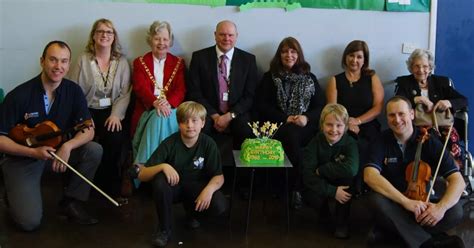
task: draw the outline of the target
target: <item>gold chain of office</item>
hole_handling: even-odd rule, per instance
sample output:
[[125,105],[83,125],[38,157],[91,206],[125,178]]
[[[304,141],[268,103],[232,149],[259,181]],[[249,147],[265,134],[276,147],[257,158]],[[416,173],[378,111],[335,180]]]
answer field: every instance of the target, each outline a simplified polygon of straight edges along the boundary
[[[164,87],[162,88],[164,89],[160,89],[160,96],[157,98],[165,98],[166,100],[166,94],[177,72],[182,61],[182,59],[178,57],[178,61],[175,67],[174,68],[172,73],[168,81]],[[141,55],[139,59],[146,72],[153,84],[153,87],[159,89],[158,85],[154,77],[151,73],[148,67],[145,63],[142,56]]]

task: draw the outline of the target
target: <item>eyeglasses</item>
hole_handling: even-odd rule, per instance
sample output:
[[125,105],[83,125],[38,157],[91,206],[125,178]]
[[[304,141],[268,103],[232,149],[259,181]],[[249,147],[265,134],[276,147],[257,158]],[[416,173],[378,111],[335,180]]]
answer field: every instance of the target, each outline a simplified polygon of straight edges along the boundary
[[101,35],[106,34],[108,36],[113,36],[114,34],[114,32],[113,31],[97,30],[96,29],[95,33]]

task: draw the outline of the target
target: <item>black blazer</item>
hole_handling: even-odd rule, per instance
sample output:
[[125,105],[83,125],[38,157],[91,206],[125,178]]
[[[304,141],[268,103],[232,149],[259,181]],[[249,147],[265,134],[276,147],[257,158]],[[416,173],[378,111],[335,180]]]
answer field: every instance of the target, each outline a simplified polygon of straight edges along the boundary
[[[190,65],[190,73],[187,82],[188,99],[201,103],[206,107],[208,116],[219,112],[219,86],[217,72],[217,59],[216,46],[212,46],[193,53]],[[255,56],[235,47],[231,63],[229,97],[229,112],[233,112],[237,114],[241,114],[249,112],[252,105],[256,89],[257,73],[256,61]]]
[[[448,77],[432,75],[427,78],[428,84],[428,92],[429,100],[436,104],[440,100],[449,100],[452,106],[452,110],[455,111],[463,109],[467,107],[468,103],[467,98],[458,92],[450,85],[450,81]],[[408,98],[411,102],[414,108],[414,96],[421,96],[421,91],[417,82],[413,75],[407,75],[405,76],[398,77],[395,81],[397,84],[395,92],[396,95],[401,95]]]

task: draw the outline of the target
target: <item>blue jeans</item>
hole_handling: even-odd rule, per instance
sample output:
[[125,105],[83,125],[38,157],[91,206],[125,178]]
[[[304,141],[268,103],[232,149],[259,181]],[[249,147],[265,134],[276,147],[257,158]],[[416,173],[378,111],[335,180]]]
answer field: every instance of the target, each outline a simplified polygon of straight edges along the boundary
[[[51,166],[51,160],[45,161],[26,157],[8,156],[8,155],[0,161],[0,165],[3,171],[5,186],[10,206],[10,213],[15,223],[22,229],[26,231],[31,231],[40,226],[42,215],[41,179],[45,166]],[[89,142],[82,146],[73,150],[69,159],[69,164],[87,178],[92,181],[96,171],[100,163],[102,155],[102,147],[98,144],[94,142]],[[83,201],[88,199],[91,186],[75,174],[71,175],[64,191],[64,196]]]

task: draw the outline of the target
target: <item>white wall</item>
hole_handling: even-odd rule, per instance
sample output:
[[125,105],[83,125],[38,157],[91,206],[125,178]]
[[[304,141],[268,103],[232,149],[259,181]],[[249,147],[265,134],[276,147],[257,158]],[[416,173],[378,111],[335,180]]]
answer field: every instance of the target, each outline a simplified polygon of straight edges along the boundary
[[146,30],[153,20],[166,20],[171,23],[175,34],[175,44],[171,52],[184,58],[188,65],[192,52],[214,44],[213,31],[217,22],[223,19],[233,20],[238,26],[239,34],[237,46],[256,55],[260,73],[268,69],[270,60],[282,38],[292,35],[301,42],[307,59],[323,87],[326,85],[327,77],[342,71],[340,65],[341,55],[346,44],[354,39],[367,40],[371,55],[371,67],[376,70],[386,87],[386,93],[392,95],[393,89],[391,82],[396,76],[408,73],[405,64],[408,55],[401,53],[402,42],[410,42],[428,48],[429,13],[391,13],[385,12],[305,8],[286,13],[283,9],[256,9],[245,12],[239,12],[236,7],[223,7],[213,8],[205,6],[158,4],[134,3],[117,3],[71,0],[67,1],[9,0],[0,0],[0,60],[0,86],[7,92],[40,72],[39,59],[44,46],[49,40],[60,39],[69,43],[73,51],[73,62],[83,50],[92,24],[97,19],[103,17],[111,19],[116,25],[124,52],[129,60],[145,53],[149,48],[145,41]]

